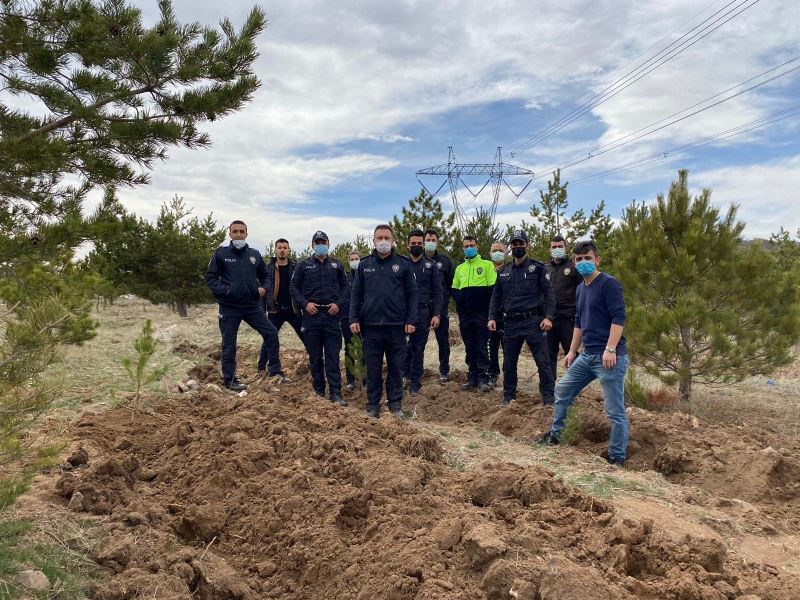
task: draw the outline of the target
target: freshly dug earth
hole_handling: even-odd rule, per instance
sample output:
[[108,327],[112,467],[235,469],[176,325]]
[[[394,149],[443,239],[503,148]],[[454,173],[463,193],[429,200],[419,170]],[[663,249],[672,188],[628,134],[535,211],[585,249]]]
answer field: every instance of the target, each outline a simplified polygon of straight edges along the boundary
[[[367,419],[360,407],[337,408],[310,393],[310,385],[299,381],[275,391],[256,385],[242,398],[206,384],[198,391],[157,402],[150,413],[136,415],[122,408],[98,414],[87,413],[75,423],[73,434],[82,448],[79,459],[59,480],[55,490],[72,509],[107,516],[106,538],[95,550],[95,559],[109,570],[109,578],[95,590],[99,600],[158,599],[407,599],[689,599],[718,600],[754,595],[765,600],[800,598],[800,581],[767,565],[747,564],[730,555],[719,539],[685,536],[675,538],[654,528],[651,520],[621,517],[610,502],[587,496],[563,484],[545,469],[492,462],[462,474],[444,465],[440,441],[409,422]],[[307,367],[301,353],[286,359],[294,376]],[[434,400],[419,398],[418,414]]]

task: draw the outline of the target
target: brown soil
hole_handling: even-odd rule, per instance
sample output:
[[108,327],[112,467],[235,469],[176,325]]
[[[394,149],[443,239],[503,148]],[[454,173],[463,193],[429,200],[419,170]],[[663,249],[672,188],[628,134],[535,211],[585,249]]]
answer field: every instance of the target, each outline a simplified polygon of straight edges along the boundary
[[[440,438],[423,431],[413,422],[366,418],[358,401],[342,410],[313,395],[304,378],[307,362],[301,352],[287,352],[283,360],[296,382],[274,392],[256,384],[244,398],[206,384],[198,391],[157,401],[151,414],[140,414],[132,425],[129,410],[85,414],[73,426],[76,449],[54,492],[75,511],[104,515],[107,536],[94,551],[94,558],[108,569],[109,578],[98,586],[94,597],[101,600],[158,599],[438,599],[728,599],[754,595],[765,600],[800,598],[800,581],[764,563],[742,561],[718,539],[689,533],[675,536],[655,527],[651,519],[625,516],[611,502],[582,494],[542,468],[487,461],[465,474],[445,466]],[[713,431],[704,423],[699,430],[671,415],[632,413],[633,465],[642,469],[656,463],[671,477],[713,487],[734,476],[734,464],[751,481],[734,483],[764,504],[783,505],[793,516],[794,451],[752,448],[748,463],[737,451],[758,439],[748,432]],[[495,400],[428,383],[428,396],[419,396],[407,406],[422,420],[479,425],[525,439],[537,435],[549,418],[548,410],[525,402],[500,410]],[[581,446],[597,452],[607,436],[597,403],[585,398]],[[706,466],[715,447],[727,449],[722,471]],[[192,374],[202,381],[213,382],[212,369]]]

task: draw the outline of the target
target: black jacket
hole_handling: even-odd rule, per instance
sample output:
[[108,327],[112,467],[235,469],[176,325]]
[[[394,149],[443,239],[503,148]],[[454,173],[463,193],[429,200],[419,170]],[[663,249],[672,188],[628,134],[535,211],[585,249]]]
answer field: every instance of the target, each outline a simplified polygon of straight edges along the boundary
[[258,306],[260,298],[257,287],[265,287],[268,275],[266,266],[260,253],[256,250],[247,246],[241,250],[237,250],[231,243],[227,246],[223,246],[217,249],[211,257],[205,277],[207,286],[211,289],[220,305],[246,308]]
[[[263,303],[267,312],[272,313],[278,312],[276,304],[277,299],[276,282],[279,287],[286,286],[290,286],[292,277],[296,269],[297,261],[288,260],[288,270],[290,274],[290,281],[279,281],[279,268],[276,257],[272,257],[267,264],[268,275],[266,285],[267,292]],[[294,301],[291,301],[293,312],[300,312]],[[290,292],[290,300],[291,298],[291,290]]]
[[430,257],[426,254],[422,257],[434,261],[438,265],[441,280],[443,293],[441,315],[447,315],[450,300],[455,268],[450,257],[437,251]]
[[532,312],[541,317],[553,318],[555,309],[555,295],[546,274],[545,264],[527,257],[520,265],[516,265],[514,261],[502,267],[497,274],[497,280],[492,295],[489,312],[489,320],[496,320],[503,315]]
[[350,299],[352,291],[352,287],[355,275],[355,271],[352,270],[346,273],[346,284],[345,299],[342,305],[340,305],[341,317],[342,319],[349,320],[350,303]]
[[582,278],[577,271],[573,262],[567,258],[557,263],[552,260],[546,265],[548,278],[555,294],[556,302],[555,317],[561,317],[574,319],[576,311],[576,290],[578,285],[582,282]]
[[383,260],[374,252],[361,260],[353,282],[350,309],[350,322],[365,325],[415,325],[418,314],[418,290],[409,259],[393,252]]
[[304,310],[309,302],[320,304],[337,304],[340,308],[345,301],[345,294],[347,287],[344,269],[338,260],[327,257],[322,262],[313,255],[298,263],[291,284],[290,290],[293,301]]
[[442,302],[443,296],[441,278],[439,273],[439,269],[436,262],[423,256],[419,261],[415,262],[409,258],[410,264],[415,277],[418,291],[418,306],[423,307],[430,311],[430,316],[440,316],[442,309]]

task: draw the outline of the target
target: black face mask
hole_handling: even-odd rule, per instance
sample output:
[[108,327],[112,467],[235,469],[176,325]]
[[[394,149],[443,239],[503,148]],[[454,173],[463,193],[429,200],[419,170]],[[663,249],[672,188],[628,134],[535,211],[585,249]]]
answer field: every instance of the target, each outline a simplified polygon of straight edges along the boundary
[[423,254],[424,248],[420,246],[411,246],[410,249],[410,254],[415,257],[421,256]]
[[527,249],[523,247],[514,247],[516,248],[512,248],[512,255],[516,258],[521,258],[525,257],[527,253]]

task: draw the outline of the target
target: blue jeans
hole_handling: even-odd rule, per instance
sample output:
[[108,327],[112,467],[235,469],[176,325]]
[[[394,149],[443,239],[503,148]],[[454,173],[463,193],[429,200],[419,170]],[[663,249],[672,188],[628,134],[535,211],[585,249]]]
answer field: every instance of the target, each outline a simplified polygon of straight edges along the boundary
[[598,379],[602,385],[605,411],[611,423],[611,427],[608,454],[611,459],[625,460],[628,442],[628,421],[624,401],[624,383],[628,365],[628,355],[617,356],[617,365],[610,370],[603,367],[601,354],[580,354],[557,383],[555,389],[555,406],[551,434],[557,439],[565,428],[565,418],[577,395],[594,379]]

